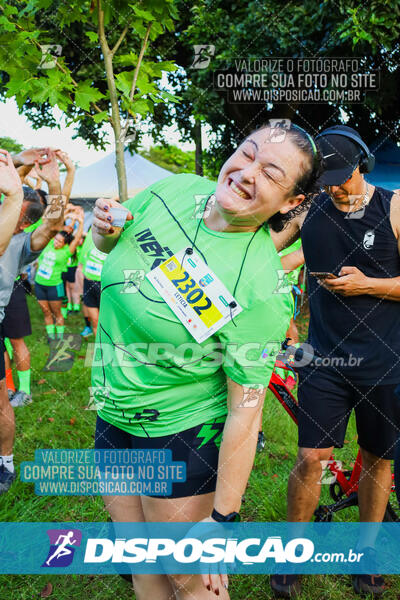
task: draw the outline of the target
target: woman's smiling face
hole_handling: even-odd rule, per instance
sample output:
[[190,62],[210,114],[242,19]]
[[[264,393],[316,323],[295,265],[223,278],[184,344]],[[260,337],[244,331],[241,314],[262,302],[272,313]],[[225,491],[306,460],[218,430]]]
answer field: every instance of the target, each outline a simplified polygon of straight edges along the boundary
[[293,195],[293,190],[297,181],[309,166],[310,158],[291,141],[290,134],[286,135],[285,141],[273,142],[269,138],[270,128],[263,128],[251,134],[238,148],[223,166],[219,174],[216,192],[216,210],[228,223],[246,227],[258,227],[277,212],[286,213],[302,202],[304,194]]
[[63,235],[57,234],[54,239],[54,247],[55,249],[59,249],[62,248],[65,244],[65,239]]

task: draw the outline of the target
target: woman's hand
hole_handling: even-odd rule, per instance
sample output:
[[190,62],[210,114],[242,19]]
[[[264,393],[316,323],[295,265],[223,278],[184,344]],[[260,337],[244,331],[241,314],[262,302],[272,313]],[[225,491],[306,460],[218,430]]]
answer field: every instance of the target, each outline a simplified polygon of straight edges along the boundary
[[58,164],[55,152],[52,150],[50,150],[47,155],[49,160],[48,162],[40,164],[39,162],[35,162],[35,168],[40,177],[49,185],[52,183],[59,182],[60,175],[59,170]]
[[68,170],[75,170],[75,166],[68,153],[64,152],[61,150],[57,150],[55,153],[57,157],[64,165],[67,169]]
[[[187,538],[193,538],[203,540],[212,537],[221,537],[221,530],[222,524],[217,522],[210,516],[197,523],[189,529],[185,536]],[[202,573],[201,575],[203,583],[206,588],[217,596],[222,596],[223,589],[228,589],[228,574],[219,572],[221,573]],[[217,569],[224,565],[209,565],[209,569]],[[209,524],[209,527],[206,527],[205,524]]]
[[[114,207],[120,208],[121,204],[115,200],[100,198],[96,200],[93,216],[93,226],[97,234],[104,236],[114,233],[114,230],[112,226],[113,218],[110,209]],[[133,220],[133,216],[129,210],[126,220]]]

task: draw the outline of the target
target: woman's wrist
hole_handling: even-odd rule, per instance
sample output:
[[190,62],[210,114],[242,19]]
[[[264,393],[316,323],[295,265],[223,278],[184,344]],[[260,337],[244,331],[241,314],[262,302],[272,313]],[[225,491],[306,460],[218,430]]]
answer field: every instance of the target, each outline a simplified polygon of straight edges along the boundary
[[224,510],[222,513],[214,508],[211,514],[211,519],[215,521],[216,522],[239,522],[240,520],[240,516],[238,511],[228,511]]

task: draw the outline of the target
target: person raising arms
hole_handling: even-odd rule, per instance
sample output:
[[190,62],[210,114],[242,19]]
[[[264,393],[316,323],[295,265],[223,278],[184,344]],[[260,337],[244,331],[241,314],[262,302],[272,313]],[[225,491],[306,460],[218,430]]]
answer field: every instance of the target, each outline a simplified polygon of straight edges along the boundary
[[[25,218],[29,213],[29,206],[32,202],[22,202],[16,225],[8,245],[0,257],[0,411],[0,494],[7,492],[16,477],[13,460],[13,444],[15,432],[15,421],[14,412],[8,397],[5,378],[4,359],[4,347],[1,326],[4,316],[4,310],[8,303],[12,292],[15,279],[19,272],[27,265],[37,258],[39,254],[50,240],[62,226],[64,218],[63,212],[64,208],[61,195],[61,187],[57,175],[58,169],[55,156],[51,151],[37,150],[24,151],[16,161],[17,166],[20,160],[31,161],[37,164],[41,161],[42,178],[47,181],[51,200],[44,214],[42,224],[32,233],[26,233],[22,230],[31,223],[31,218]],[[10,196],[23,198],[22,184],[19,176],[15,177],[15,166],[9,162],[7,155],[7,166],[2,160],[0,183],[0,192]]]

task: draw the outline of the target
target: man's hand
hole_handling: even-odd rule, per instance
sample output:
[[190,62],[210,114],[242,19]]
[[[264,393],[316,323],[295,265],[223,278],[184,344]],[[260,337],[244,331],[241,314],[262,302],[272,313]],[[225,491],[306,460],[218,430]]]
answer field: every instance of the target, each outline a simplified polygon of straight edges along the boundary
[[23,198],[23,193],[21,180],[17,171],[13,163],[12,157],[8,151],[0,149],[0,193],[4,193],[4,195],[10,197],[16,195],[21,202]]
[[59,181],[60,176],[58,164],[56,154],[52,149],[48,153],[48,158],[49,160],[45,163],[40,163],[37,161],[35,161],[35,167],[38,174],[48,184],[54,183]]
[[23,151],[13,156],[13,161],[15,166],[28,165],[41,164],[45,164],[50,161],[49,154],[49,148],[31,148]]
[[324,279],[323,281],[319,280],[320,285],[333,292],[341,294],[345,296],[353,296],[367,294],[369,293],[370,283],[370,279],[356,267],[352,266],[341,267],[338,279]]

